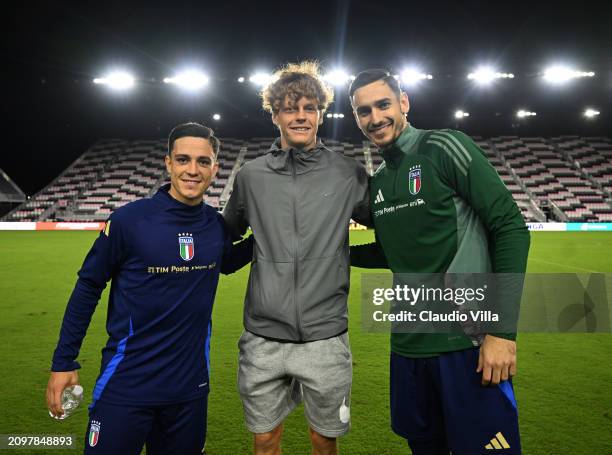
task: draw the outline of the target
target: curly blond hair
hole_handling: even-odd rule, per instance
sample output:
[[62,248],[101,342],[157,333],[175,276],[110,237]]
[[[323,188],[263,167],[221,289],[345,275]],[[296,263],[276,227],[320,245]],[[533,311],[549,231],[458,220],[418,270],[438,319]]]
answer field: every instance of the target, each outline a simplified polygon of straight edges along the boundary
[[320,73],[320,67],[317,61],[308,60],[300,63],[290,63],[280,69],[274,73],[272,80],[261,92],[262,102],[263,109],[272,114],[278,113],[286,96],[294,103],[303,97],[317,100],[318,109],[324,113],[328,107],[333,102],[334,96],[333,89],[324,81]]

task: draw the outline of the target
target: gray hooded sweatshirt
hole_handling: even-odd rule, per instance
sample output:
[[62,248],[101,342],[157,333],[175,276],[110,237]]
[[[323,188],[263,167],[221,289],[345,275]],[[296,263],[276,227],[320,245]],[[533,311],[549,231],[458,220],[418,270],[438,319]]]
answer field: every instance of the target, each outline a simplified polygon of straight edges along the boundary
[[319,142],[315,148],[309,151],[294,149],[282,150],[278,138],[268,153],[246,163],[237,174],[231,196],[222,214],[232,234],[242,236],[250,225],[254,235],[255,244],[244,308],[244,326],[248,331],[263,337],[296,342],[314,341],[331,337],[346,331],[348,326],[347,300],[349,288],[349,258],[348,225],[351,218],[363,224],[371,225],[368,188],[368,177],[364,166],[354,159],[329,150]]

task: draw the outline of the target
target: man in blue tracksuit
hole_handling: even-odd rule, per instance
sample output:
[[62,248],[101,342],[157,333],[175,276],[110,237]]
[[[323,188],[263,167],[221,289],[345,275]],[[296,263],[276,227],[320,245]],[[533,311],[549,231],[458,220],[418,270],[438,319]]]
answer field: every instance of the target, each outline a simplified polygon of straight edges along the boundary
[[200,454],[204,447],[209,383],[209,355],[212,307],[220,273],[231,273],[249,262],[252,256],[252,243],[249,239],[233,247],[220,216],[215,209],[203,203],[203,195],[217,172],[219,141],[210,129],[198,124],[190,123],[177,126],[170,134],[165,164],[171,180],[151,198],[133,202],[115,211],[86,257],[65,313],[58,344],[54,353],[47,393],[48,408],[54,416],[62,415],[61,394],[64,389],[79,382],[77,370],[80,366],[76,359],[95,308],[106,283],[111,280],[107,320],[108,341],[102,352],[101,372],[94,387],[84,453],[114,454],[139,454],[146,443],[148,454]]

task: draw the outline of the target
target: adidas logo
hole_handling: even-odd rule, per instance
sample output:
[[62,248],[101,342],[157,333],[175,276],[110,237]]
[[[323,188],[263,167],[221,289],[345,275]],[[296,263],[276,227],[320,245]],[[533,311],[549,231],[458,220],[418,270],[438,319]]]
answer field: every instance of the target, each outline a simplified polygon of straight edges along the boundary
[[379,202],[384,202],[384,198],[381,190],[379,189],[377,193],[377,195],[374,202],[376,204],[381,203]]
[[508,449],[511,447],[510,446],[505,438],[501,432],[498,432],[493,439],[491,439],[490,443],[485,446],[485,449],[490,450],[495,450]]

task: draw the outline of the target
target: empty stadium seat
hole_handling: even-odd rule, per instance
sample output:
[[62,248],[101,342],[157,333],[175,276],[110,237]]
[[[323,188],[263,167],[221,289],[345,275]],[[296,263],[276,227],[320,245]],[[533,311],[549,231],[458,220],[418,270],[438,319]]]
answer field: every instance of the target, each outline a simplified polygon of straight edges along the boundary
[[[612,221],[612,139],[603,137],[560,136],[548,139],[537,137],[499,136],[490,138],[475,138],[517,203],[527,221],[540,221],[543,214],[537,207],[543,201],[552,201],[570,221]],[[131,201],[153,194],[167,179],[163,162],[167,145],[165,139],[128,141],[111,139],[98,141],[53,181],[31,199],[8,214],[4,219],[10,221],[35,221],[42,217],[46,220],[71,221],[103,221],[116,209]],[[233,178],[239,155],[242,163],[266,154],[274,138],[261,138],[248,139],[221,138],[218,176],[206,192],[206,202],[219,209],[232,191],[226,187]],[[377,148],[367,141],[356,143],[337,140],[323,140],[332,151],[362,162],[371,173],[383,163],[383,158]]]

